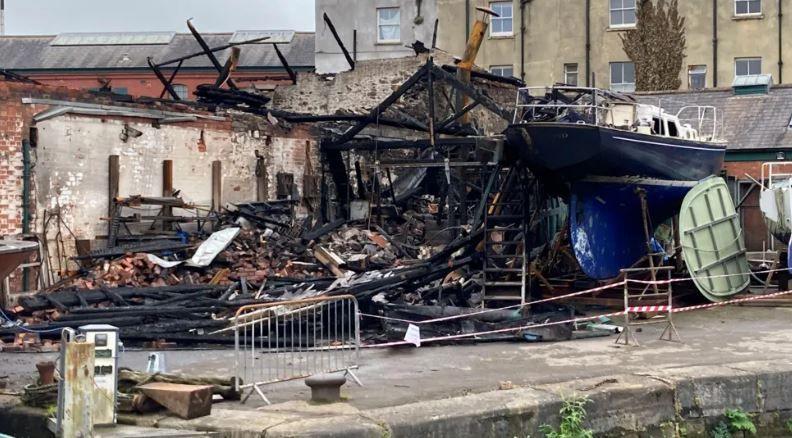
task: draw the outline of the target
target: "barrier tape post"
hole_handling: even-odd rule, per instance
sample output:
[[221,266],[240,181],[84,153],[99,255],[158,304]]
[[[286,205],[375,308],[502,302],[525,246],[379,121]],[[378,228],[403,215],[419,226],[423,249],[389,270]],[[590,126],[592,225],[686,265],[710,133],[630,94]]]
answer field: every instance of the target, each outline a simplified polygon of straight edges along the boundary
[[[633,268],[620,270],[624,277],[624,330],[621,332],[614,343],[618,344],[630,345],[631,340],[635,346],[640,346],[635,333],[634,326],[663,323],[667,323],[659,339],[661,340],[681,342],[681,338],[673,322],[673,306],[672,302],[673,294],[671,278],[672,267]],[[659,281],[653,281],[651,285],[646,284],[640,294],[631,294],[629,286],[630,281],[628,277],[631,273],[645,271],[651,270],[655,279],[658,271],[666,271],[668,277],[667,290],[661,291],[657,288]],[[664,318],[654,317],[642,322],[632,322],[631,313],[665,312]],[[633,300],[639,301],[651,297],[666,297],[666,305],[634,305]],[[646,293],[650,286],[654,287],[654,292]]]

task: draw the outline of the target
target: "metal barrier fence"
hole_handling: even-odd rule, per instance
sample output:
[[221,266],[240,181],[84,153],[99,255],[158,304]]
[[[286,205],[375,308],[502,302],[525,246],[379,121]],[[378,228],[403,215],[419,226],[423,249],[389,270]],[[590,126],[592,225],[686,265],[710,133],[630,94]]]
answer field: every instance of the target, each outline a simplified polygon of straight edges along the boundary
[[[658,267],[635,268],[621,269],[625,282],[623,287],[624,297],[624,331],[620,333],[615,342],[618,344],[622,342],[626,345],[630,345],[631,341],[635,346],[640,346],[635,335],[638,326],[653,324],[665,324],[665,327],[659,338],[660,340],[673,341],[682,341],[673,322],[673,301],[672,272],[674,268],[670,266],[656,266]],[[630,289],[629,274],[645,275],[647,272],[651,275],[652,281],[644,283],[640,291],[634,291]],[[655,316],[641,321],[633,321],[632,314],[646,314]],[[653,301],[659,298],[665,304],[647,304],[647,301]],[[658,280],[659,273],[665,273],[667,277],[666,281]],[[659,254],[648,254],[650,258]]]
[[269,384],[305,378],[322,373],[345,372],[359,385],[363,386],[352,371],[359,367],[360,332],[358,303],[354,296],[342,295],[246,306],[239,308],[234,319],[235,345],[235,387],[241,391],[251,389],[244,401],[255,391],[266,403],[270,403],[260,387]]

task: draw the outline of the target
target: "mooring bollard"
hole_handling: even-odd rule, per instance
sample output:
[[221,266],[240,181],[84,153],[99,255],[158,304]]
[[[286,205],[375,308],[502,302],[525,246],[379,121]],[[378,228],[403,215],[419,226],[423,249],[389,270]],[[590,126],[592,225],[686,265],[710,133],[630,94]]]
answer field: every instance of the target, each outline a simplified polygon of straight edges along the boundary
[[320,374],[309,377],[305,380],[306,385],[310,387],[312,392],[312,401],[330,403],[341,401],[340,389],[346,382],[346,375],[335,373],[337,374]]

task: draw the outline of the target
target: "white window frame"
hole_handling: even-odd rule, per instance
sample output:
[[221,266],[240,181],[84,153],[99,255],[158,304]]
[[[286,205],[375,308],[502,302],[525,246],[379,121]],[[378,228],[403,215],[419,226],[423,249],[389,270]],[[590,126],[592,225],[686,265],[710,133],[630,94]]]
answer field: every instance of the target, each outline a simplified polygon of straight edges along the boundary
[[[489,27],[490,33],[490,37],[509,37],[514,35],[514,8],[512,2],[508,1],[495,1],[489,3],[490,9],[494,9],[492,5],[501,4],[510,6],[511,10],[511,16],[506,17],[504,16],[491,18]],[[504,32],[495,32],[492,24],[496,21],[508,21],[512,30]]]
[[[706,63],[699,65],[688,65],[688,89],[693,90],[702,89],[706,88],[706,79],[708,71]],[[704,83],[702,88],[692,88],[692,82],[691,78],[692,74],[703,75],[704,79]],[[700,70],[703,66],[703,71]],[[696,70],[694,73],[694,68]]]
[[[568,85],[579,86],[580,82],[579,71],[579,63],[564,63],[564,83]],[[567,77],[571,74],[574,74],[576,79],[575,84],[571,84]],[[573,66],[574,70],[570,70]]]
[[[180,99],[184,100],[188,100],[190,99],[189,88],[187,85],[181,84],[173,84],[172,86],[177,95],[179,95]],[[179,91],[183,90],[183,93]]]
[[[490,73],[498,76],[505,77],[514,77],[514,66],[512,65],[491,65],[490,68]],[[506,69],[511,70],[511,74],[507,76],[507,75],[504,74]],[[495,71],[500,71],[499,73]]]
[[[734,63],[734,78],[738,77],[762,74],[762,57],[741,57],[739,58],[735,58]],[[745,75],[737,75],[737,65],[739,61],[744,61],[748,62],[748,68],[749,72]],[[759,65],[759,71],[756,73],[750,73],[750,61],[757,61],[758,59]]]
[[747,17],[762,16],[762,2],[763,1],[759,0],[759,12],[751,12],[739,13],[737,10],[737,4],[743,2],[748,3],[749,8],[750,10],[750,0],[734,0],[734,17]]
[[[634,6],[630,8],[625,8],[623,4],[626,0],[622,0],[622,7],[620,8],[612,8],[609,0],[608,1],[608,9],[609,27],[615,29],[626,29],[635,28],[637,21],[637,6],[638,0],[634,0]],[[633,10],[635,18],[635,21],[632,23],[628,23],[614,24],[612,21],[612,12],[617,11],[626,11],[629,10]]]
[[[624,78],[624,65],[629,64],[633,64],[634,69],[634,63],[630,61],[615,61],[609,63],[609,88],[614,91],[626,93],[631,93],[635,91],[636,82],[626,82],[614,83],[613,81],[612,66],[615,64],[620,64],[622,71],[622,78]],[[630,84],[633,87],[629,87]]]
[[[400,7],[396,6],[397,7],[387,7],[377,8],[376,10],[377,28],[376,26],[377,38],[377,44],[397,44],[401,42],[401,14]],[[381,24],[381,12],[387,10],[395,10],[398,12],[399,20],[398,28],[399,30],[399,38],[392,40],[384,40],[380,38],[381,33],[380,28],[384,26],[397,26],[392,24]]]

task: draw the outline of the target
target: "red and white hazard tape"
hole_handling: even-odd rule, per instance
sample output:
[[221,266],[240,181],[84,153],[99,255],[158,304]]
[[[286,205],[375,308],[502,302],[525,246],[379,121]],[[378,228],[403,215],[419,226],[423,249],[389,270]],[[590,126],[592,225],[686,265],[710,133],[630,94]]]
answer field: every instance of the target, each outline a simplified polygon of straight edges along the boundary
[[393,318],[380,315],[361,313],[359,315],[365,317],[384,320],[389,320],[399,322],[404,322],[417,325],[428,324],[447,321],[451,320],[468,318],[479,315],[513,309],[517,309],[537,304],[561,300],[569,298],[593,293],[622,286],[625,284],[625,280],[616,283],[558,296],[555,296],[515,305],[497,308],[487,309],[469,313],[418,321],[413,321],[397,318]]
[[672,306],[668,305],[647,305],[643,306],[637,306],[627,307],[624,313],[632,313],[653,312],[657,312],[672,311]]
[[[472,338],[489,335],[516,332],[558,325],[592,321],[617,316],[624,315],[626,311],[620,311],[606,314],[577,318],[538,324],[525,325],[517,327],[461,334],[420,339],[421,344],[440,341],[449,341],[461,339]],[[752,301],[756,301],[786,295],[792,294],[792,290],[789,290],[780,292],[764,295],[736,299],[714,303],[669,309],[673,313],[686,312]],[[364,345],[360,347],[365,348],[380,348],[405,345],[413,345],[413,343],[405,341],[396,341],[387,343]],[[643,306],[646,307],[668,307],[666,306]]]
[[[788,268],[777,268],[779,269],[774,269],[758,271],[743,272],[731,274],[723,274],[695,277],[700,280],[707,279],[713,279],[730,277],[750,275],[766,274],[791,270]],[[676,278],[664,280],[649,280],[627,279],[628,282],[641,284],[656,285],[666,284],[678,282],[690,281],[694,279],[693,277],[684,277],[682,278]]]
[[[517,309],[537,304],[558,301],[578,296],[590,294],[622,286],[629,282],[633,283],[653,285],[661,285],[692,280],[692,277],[685,277],[666,280],[649,280],[627,279],[619,282],[558,296],[550,297],[529,302],[522,304],[490,309],[485,309],[480,311],[420,321],[414,321],[371,314],[363,313],[358,314],[363,317],[407,323],[417,325],[422,325],[468,318],[479,315],[513,309]],[[748,273],[722,274],[698,277],[699,279],[718,278],[755,274],[759,274],[777,272],[787,270],[787,268],[759,271]],[[653,310],[637,310],[633,312],[645,312]],[[666,311],[669,309],[663,309],[658,311]]]

